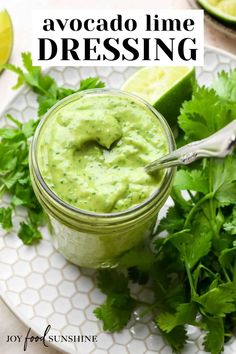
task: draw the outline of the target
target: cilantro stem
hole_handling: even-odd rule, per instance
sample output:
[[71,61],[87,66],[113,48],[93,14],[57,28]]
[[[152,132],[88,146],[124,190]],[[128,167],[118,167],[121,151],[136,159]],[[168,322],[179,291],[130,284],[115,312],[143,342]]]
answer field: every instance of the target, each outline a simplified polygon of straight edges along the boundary
[[184,227],[184,229],[171,234],[171,235],[168,236],[168,238],[165,238],[163,244],[164,244],[176,236],[183,234],[187,232],[190,232],[191,231],[190,227],[189,229],[185,229]]
[[187,209],[191,206],[188,201],[184,198],[183,197],[181,194],[181,192],[177,190],[177,189],[173,187],[171,192],[171,196],[175,203],[176,204],[177,204],[182,207],[180,208]]
[[236,280],[236,262],[235,260],[232,272],[233,274],[233,282],[235,282]]
[[206,271],[211,275],[214,277],[212,278],[216,278],[217,276],[218,275],[213,272],[208,268],[202,264],[201,263],[200,268],[205,270]]
[[188,193],[193,203],[195,203],[195,199],[191,191],[187,190]]
[[[213,185],[212,170],[212,161],[213,160],[209,159],[209,190],[212,191],[213,191]],[[210,206],[210,210],[211,218],[213,219],[215,215],[214,214],[213,206],[212,201],[211,199],[209,202]]]
[[196,212],[200,205],[204,203],[205,201],[210,199],[213,198],[214,194],[215,193],[211,192],[207,194],[198,201],[193,207],[189,213],[186,219],[184,226],[185,229],[189,224],[195,212]]
[[153,307],[154,309],[158,303],[155,302],[154,304],[146,304],[146,308],[139,314],[141,318],[142,317],[143,317],[147,314],[152,311]]
[[46,96],[50,98],[52,95],[52,94],[44,89],[40,86],[37,85],[36,88],[37,86],[37,90],[38,89]]
[[197,296],[197,294],[194,286],[192,277],[190,269],[185,261],[185,267],[187,274],[190,286],[191,292],[192,297]]
[[5,188],[5,185],[3,183],[0,188],[0,195],[1,195]]
[[224,267],[222,267],[223,272],[225,277],[228,282],[231,282],[231,280],[226,271]]
[[9,114],[6,114],[6,118],[13,122],[17,127],[21,128],[22,127],[22,123],[13,117]]
[[139,316],[142,317],[143,317],[157,307],[160,309],[162,304],[160,301],[157,301],[152,304],[146,304],[146,309],[145,309],[141,312]]
[[[209,222],[211,226],[215,237],[217,237],[216,225],[211,221],[215,219],[215,209],[213,205],[213,201],[212,197],[209,201],[209,204],[210,218]],[[213,160],[209,159],[209,189],[213,194],[213,174],[212,161]]]

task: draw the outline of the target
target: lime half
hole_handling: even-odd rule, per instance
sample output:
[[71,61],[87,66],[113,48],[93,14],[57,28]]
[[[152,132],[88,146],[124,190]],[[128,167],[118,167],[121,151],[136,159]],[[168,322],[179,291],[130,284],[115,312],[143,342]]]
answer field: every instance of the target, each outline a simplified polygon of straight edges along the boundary
[[122,87],[123,90],[138,95],[154,106],[167,120],[171,126],[175,126],[182,102],[191,98],[193,83],[195,79],[195,69],[192,67],[145,67],[134,73],[125,83]]
[[210,14],[220,20],[230,25],[236,25],[236,0],[197,0],[200,5]]
[[13,39],[13,31],[11,19],[7,11],[3,10],[4,11],[0,11],[0,65],[1,65],[5,64],[8,60],[10,56],[12,47]]

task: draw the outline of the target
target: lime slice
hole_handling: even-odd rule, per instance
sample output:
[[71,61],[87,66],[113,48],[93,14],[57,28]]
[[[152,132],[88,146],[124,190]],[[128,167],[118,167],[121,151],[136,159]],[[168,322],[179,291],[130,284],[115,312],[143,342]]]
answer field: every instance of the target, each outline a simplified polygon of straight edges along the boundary
[[197,0],[198,2],[207,12],[221,21],[231,25],[236,25],[236,0]]
[[136,72],[126,81],[122,87],[123,90],[138,95],[154,106],[167,120],[171,126],[176,125],[178,113],[183,102],[191,98],[193,83],[195,79],[195,69],[192,67],[145,67]]
[[5,64],[8,60],[10,56],[12,48],[13,38],[13,31],[11,19],[7,11],[3,10],[4,11],[0,11],[0,65]]

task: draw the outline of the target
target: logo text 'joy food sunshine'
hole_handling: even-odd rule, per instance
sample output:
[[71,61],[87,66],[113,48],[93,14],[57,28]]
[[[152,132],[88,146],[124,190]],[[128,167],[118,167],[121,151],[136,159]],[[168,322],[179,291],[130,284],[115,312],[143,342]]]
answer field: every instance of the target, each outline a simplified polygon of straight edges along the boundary
[[190,65],[199,66],[203,65],[204,24],[203,22],[203,10],[162,10],[158,11],[132,10],[76,10],[64,11],[59,10],[55,11],[38,11],[33,14],[33,25],[32,48],[34,64],[43,66],[60,65],[66,66],[77,65],[89,66],[126,65],[133,66],[146,65]]
[[63,334],[50,334],[51,325],[48,325],[45,330],[42,336],[32,334],[31,328],[29,328],[25,336],[17,334],[12,334],[8,335],[6,339],[6,343],[11,344],[18,343],[22,343],[23,347],[23,351],[27,351],[28,348],[32,353],[32,347],[30,347],[30,344],[37,343],[42,345],[45,347],[49,347],[48,343],[80,343],[82,349],[83,349],[83,345],[89,342],[96,343],[98,340],[96,335],[67,334],[61,335]]

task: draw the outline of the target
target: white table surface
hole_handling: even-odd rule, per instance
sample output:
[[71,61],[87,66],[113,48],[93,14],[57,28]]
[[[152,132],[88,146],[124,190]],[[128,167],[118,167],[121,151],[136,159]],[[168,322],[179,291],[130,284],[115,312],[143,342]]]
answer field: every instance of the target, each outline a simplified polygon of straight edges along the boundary
[[[30,38],[29,34],[31,30],[31,11],[37,9],[59,9],[68,8],[72,9],[89,8],[109,8],[126,9],[130,8],[145,9],[157,9],[179,8],[185,9],[189,8],[187,0],[105,0],[38,0],[0,0],[0,8],[6,8],[11,15],[14,27],[14,46],[11,58],[11,62],[15,64],[20,64],[20,52],[30,50]],[[28,328],[18,320],[9,310],[4,303],[0,300],[0,312],[1,316],[0,335],[0,354],[9,354],[24,353],[22,343],[18,344],[12,344],[6,343],[7,335],[13,334],[26,336]],[[205,43],[215,46],[230,52],[236,55],[236,41],[219,32],[206,23],[205,30]],[[0,112],[16,92],[10,89],[14,85],[16,77],[12,72],[4,71],[0,77]],[[52,348],[46,348],[40,343],[31,344],[29,354],[58,354],[60,353]]]

